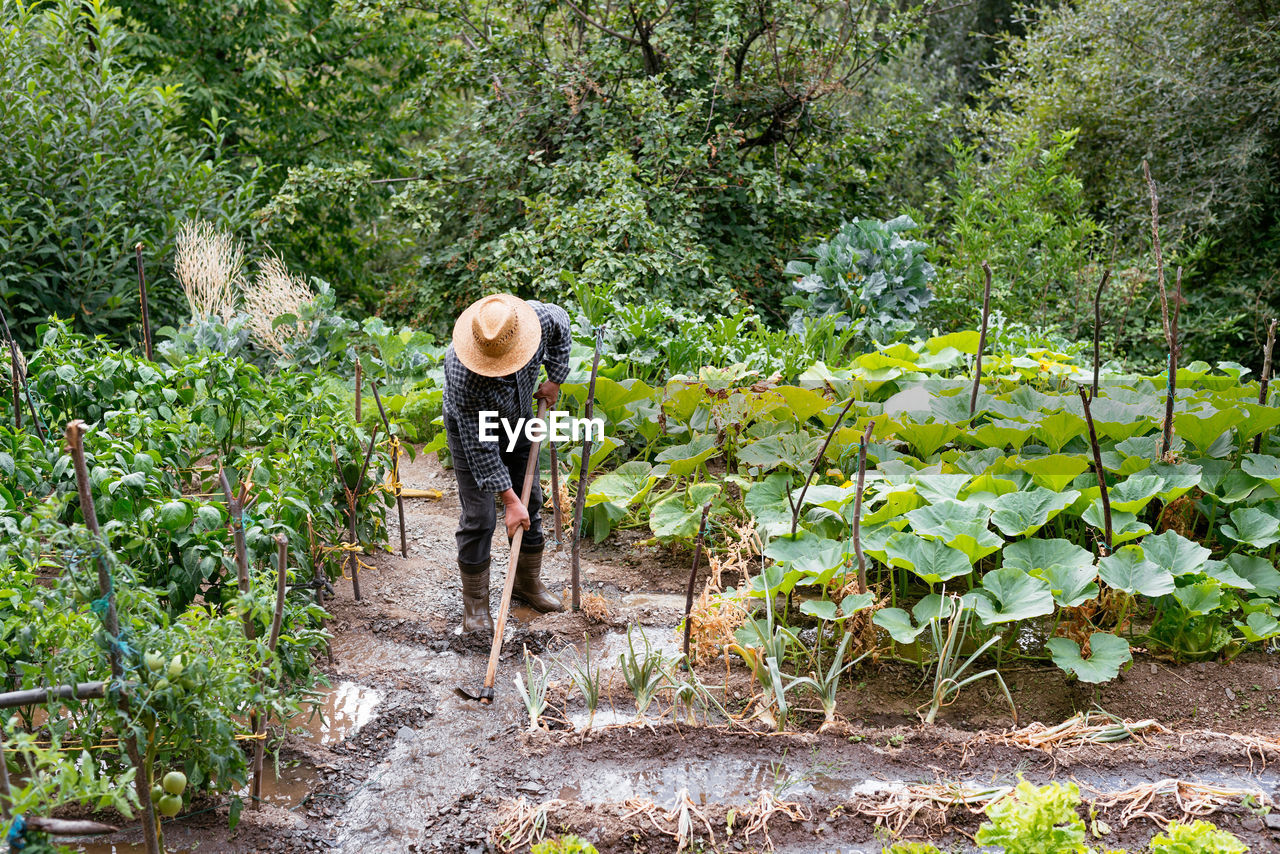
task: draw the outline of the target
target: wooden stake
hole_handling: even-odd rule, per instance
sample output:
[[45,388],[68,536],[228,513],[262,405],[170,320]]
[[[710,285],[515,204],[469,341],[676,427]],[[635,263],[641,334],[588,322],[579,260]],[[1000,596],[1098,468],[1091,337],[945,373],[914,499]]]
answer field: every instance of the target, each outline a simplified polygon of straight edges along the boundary
[[1094,334],[1093,338],[1094,368],[1091,392],[1091,399],[1097,399],[1099,388],[1100,364],[1100,336],[1101,324],[1100,297],[1109,280],[1111,273],[1110,269],[1106,269],[1096,291],[1094,301]]
[[867,452],[875,421],[870,421],[860,440],[854,507],[853,530],[853,541],[858,567],[858,585],[859,593],[866,593],[868,589],[865,556],[862,548],[860,527],[863,495],[865,482]]
[[970,419],[974,416],[980,387],[983,353],[985,346],[988,327],[992,274],[988,263],[985,259],[981,264],[984,274],[985,282],[980,331],[980,338],[975,363],[975,372],[970,400],[969,413]]
[[[357,499],[367,472],[376,443],[379,428],[375,425],[372,431],[370,440],[363,464],[354,489],[346,489],[344,484],[348,505],[349,542],[353,546],[358,544],[357,527]],[[358,601],[362,599],[359,584],[359,561],[353,553],[349,557],[353,586],[353,597]]]
[[690,618],[698,569],[705,536],[705,532],[712,503],[708,501],[704,506],[701,516],[697,537],[695,541],[693,558],[687,586],[684,619],[684,628],[683,645],[684,659],[683,666],[685,670],[689,670],[691,666],[690,652],[691,632],[691,622]]
[[1161,458],[1167,456],[1171,451],[1173,432],[1173,412],[1176,393],[1176,372],[1180,348],[1178,337],[1178,320],[1182,298],[1182,268],[1178,268],[1176,302],[1171,316],[1165,282],[1165,275],[1159,229],[1159,199],[1157,189],[1149,168],[1148,162],[1143,160],[1143,170],[1150,197],[1151,225],[1154,252],[1157,269],[1157,282],[1162,314],[1162,326],[1169,351],[1166,411],[1162,432]]
[[[1278,320],[1273,318],[1269,324],[1266,343],[1264,349],[1264,359],[1262,371],[1260,378],[1260,385],[1258,401],[1260,405],[1267,405],[1272,359]],[[1252,451],[1256,454],[1261,453],[1262,432],[1254,436]]]
[[46,436],[36,411],[30,390],[30,385],[26,380],[25,374],[19,366],[19,358],[17,344],[8,325],[6,313],[0,308],[0,322],[3,326],[6,339],[9,344],[12,363],[12,370],[22,383],[32,422],[39,438],[43,442]]
[[789,491],[787,495],[792,511],[792,521],[790,535],[795,538],[798,527],[798,517],[803,507],[803,500],[810,484],[834,436],[847,413],[855,402],[855,398],[852,394],[833,424],[812,463],[809,473],[800,492],[798,500],[792,501]]
[[355,368],[355,394],[354,411],[355,419],[358,425],[362,420],[362,391],[363,387],[362,364],[357,357]]
[[[571,608],[574,612],[581,610],[580,581],[580,546],[582,522],[588,486],[589,465],[592,441],[589,428],[584,435],[577,490],[575,497],[574,516],[571,544]],[[592,419],[594,408],[594,394],[599,365],[604,326],[597,326],[595,332],[595,341],[592,367],[589,380],[588,395],[585,407],[585,416],[588,423]]]
[[139,286],[144,352],[148,361],[153,361],[153,344],[149,318],[149,304],[144,272],[143,255],[143,244],[140,242],[135,245],[136,261]]
[[11,353],[11,377],[15,430],[21,430],[22,424],[22,415],[20,391],[20,374],[16,352]]
[[[243,485],[239,499],[233,493],[225,469],[219,468],[219,479],[229,511],[234,544],[238,586],[241,596],[248,596],[251,592],[251,583],[248,565],[247,549],[243,521],[243,507],[242,503],[245,492]],[[251,612],[246,611],[242,621],[244,633],[247,640],[253,640],[257,634]]]
[[[407,539],[405,517],[404,499],[401,493],[401,483],[399,475],[399,454],[393,447],[392,470],[392,478],[396,486],[395,496],[396,500],[400,535],[400,544],[402,557],[407,557]],[[370,386],[388,437],[393,435],[389,421],[378,390],[376,382],[371,379]]]
[[[277,561],[277,581],[275,606],[268,641],[268,648],[273,657],[276,650],[282,623],[287,588],[288,564],[287,538],[281,533],[274,538],[278,548]],[[255,809],[261,804],[261,788],[264,769],[265,745],[263,737],[266,730],[266,716],[261,715],[253,731],[255,737],[254,746],[251,798]],[[259,673],[260,678],[266,675]]]
[[1090,406],[1088,394],[1084,388],[1080,387],[1079,391],[1082,401],[1089,434],[1096,473],[1100,489],[1100,494],[1103,511],[1104,525],[1104,543],[1106,554],[1111,554],[1113,549],[1113,530],[1108,490],[1101,458],[1099,445]]
[[[74,419],[66,426],[65,437],[73,463],[82,515],[97,549],[97,571],[100,597],[105,600],[103,622],[110,639],[109,658],[113,681],[119,682],[124,677],[118,640],[119,628],[113,585],[106,559],[101,549],[105,548],[94,505],[83,447],[84,421]],[[157,817],[154,804],[151,799],[152,767],[140,746],[138,736],[123,738],[127,753],[135,768],[135,791],[142,810],[142,829],[147,854],[161,854]],[[118,694],[117,705],[123,715],[129,716],[130,704],[127,695],[122,691]]]

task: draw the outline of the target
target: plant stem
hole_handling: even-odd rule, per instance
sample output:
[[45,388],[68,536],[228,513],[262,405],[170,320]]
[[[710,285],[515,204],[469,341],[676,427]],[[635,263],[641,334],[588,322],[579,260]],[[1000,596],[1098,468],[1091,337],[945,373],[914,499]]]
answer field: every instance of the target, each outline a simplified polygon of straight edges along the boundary
[[[399,447],[393,443],[392,448],[392,479],[394,483],[400,534],[400,541],[402,557],[407,557],[407,540],[404,501],[399,473]],[[375,381],[370,378],[370,386],[388,437],[394,436]],[[357,414],[359,405],[359,397],[357,393]]]
[[32,422],[41,441],[45,441],[46,435],[36,411],[30,390],[30,383],[26,381],[25,374],[19,367],[19,358],[17,344],[8,325],[6,313],[0,308],[0,321],[3,325],[5,335],[9,345],[13,371],[22,381],[23,388],[32,419]]
[[983,352],[985,348],[986,338],[988,328],[992,274],[988,263],[985,259],[981,264],[985,280],[979,343],[975,363],[975,372],[970,400],[969,413],[970,419],[974,416],[980,387]]

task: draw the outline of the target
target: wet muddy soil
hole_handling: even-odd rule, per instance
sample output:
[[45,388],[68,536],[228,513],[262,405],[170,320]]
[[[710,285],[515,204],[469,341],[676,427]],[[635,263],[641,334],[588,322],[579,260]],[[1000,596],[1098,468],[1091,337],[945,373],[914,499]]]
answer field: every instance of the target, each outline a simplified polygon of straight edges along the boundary
[[[993,684],[972,684],[932,727],[921,727],[915,710],[926,699],[922,671],[912,663],[885,658],[859,667],[856,682],[839,696],[839,725],[819,735],[820,715],[803,713],[786,736],[715,717],[692,725],[662,697],[640,721],[617,664],[633,625],[654,649],[676,651],[689,556],[643,545],[639,533],[622,531],[604,545],[583,547],[584,590],[603,597],[611,613],[590,620],[582,613],[539,615],[524,606],[513,607],[492,707],[461,699],[453,689],[482,685],[489,640],[458,634],[461,606],[453,539],[457,507],[452,478],[431,456],[402,467],[406,486],[440,489],[444,498],[407,500],[409,555],[376,553],[361,578],[363,600],[354,601],[350,581],[338,581],[332,602],[333,663],[321,656],[318,665],[330,684],[316,716],[296,718],[281,735],[279,762],[259,810],[246,809],[235,832],[227,830],[227,806],[209,803],[164,825],[169,850],[213,852],[472,852],[528,849],[526,832],[537,818],[548,834],[574,831],[605,852],[676,851],[682,818],[703,850],[880,851],[897,830],[905,838],[930,838],[946,850],[969,851],[981,817],[962,804],[945,808],[919,799],[920,785],[946,784],[970,794],[1027,781],[1075,781],[1088,799],[1170,779],[1254,793],[1259,802],[1280,799],[1280,673],[1273,656],[1252,653],[1230,662],[1177,667],[1142,655],[1121,678],[1100,688],[1070,682],[1056,669],[1015,665],[1003,669],[1023,722],[1055,723],[1096,707],[1130,720],[1156,719],[1169,731],[1122,743],[1043,751],[1006,744],[998,736],[1012,726],[1007,705]],[[581,655],[589,646],[605,687],[594,721],[560,669],[553,678],[545,730],[533,731],[512,679],[524,673],[523,650],[547,660]],[[1232,802],[1211,817],[1261,851],[1280,850],[1280,821]],[[725,707],[737,714],[753,694],[740,662],[728,674],[719,660],[700,665],[698,675]],[[1121,805],[1098,812],[1110,832],[1097,846],[1139,848],[1158,828],[1149,818],[1126,815]],[[568,586],[568,546],[548,551],[543,575],[556,591]],[[88,840],[80,849],[97,854],[140,851],[134,831],[106,843]],[[495,537],[492,603],[496,612],[508,546]],[[1173,796],[1158,795],[1150,811],[1177,816]],[[398,542],[394,511],[390,514],[391,541]]]

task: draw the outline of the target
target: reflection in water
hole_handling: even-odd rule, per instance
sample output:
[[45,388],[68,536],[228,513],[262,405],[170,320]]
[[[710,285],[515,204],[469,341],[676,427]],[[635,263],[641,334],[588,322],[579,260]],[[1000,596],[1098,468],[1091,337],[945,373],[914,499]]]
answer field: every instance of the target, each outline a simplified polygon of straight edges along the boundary
[[337,744],[357,732],[373,718],[377,706],[383,698],[381,693],[375,689],[349,681],[342,681],[328,691],[316,714],[302,713],[291,720],[291,725],[305,727],[314,739],[323,745]]

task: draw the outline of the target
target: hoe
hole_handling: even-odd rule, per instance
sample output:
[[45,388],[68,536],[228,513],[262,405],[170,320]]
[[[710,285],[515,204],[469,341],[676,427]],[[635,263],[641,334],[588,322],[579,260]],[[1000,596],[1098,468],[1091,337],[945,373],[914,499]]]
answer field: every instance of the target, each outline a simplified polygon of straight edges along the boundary
[[[516,568],[525,529],[518,528],[511,542],[509,564],[505,580],[502,598],[496,623],[483,687],[477,693],[462,687],[455,688],[455,693],[464,699],[477,700],[486,706],[492,703],[495,695],[494,688],[505,628],[513,592]],[[523,504],[528,507],[533,480],[539,475],[538,466],[541,441],[536,441],[531,444],[520,497]],[[545,400],[539,400],[537,419],[544,420],[548,408]]]

